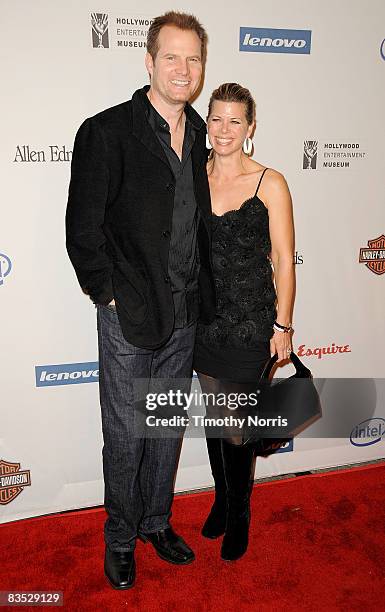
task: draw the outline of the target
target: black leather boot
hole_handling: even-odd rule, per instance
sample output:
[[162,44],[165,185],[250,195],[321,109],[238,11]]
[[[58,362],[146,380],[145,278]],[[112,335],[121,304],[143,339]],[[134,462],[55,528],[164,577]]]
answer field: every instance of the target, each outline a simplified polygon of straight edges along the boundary
[[248,538],[250,518],[250,497],[252,489],[251,482],[251,470],[253,463],[254,449],[250,446],[237,446],[224,441],[223,444],[223,455],[226,479],[228,491],[228,508],[227,519],[224,538],[222,543],[221,554],[221,558],[228,561],[238,559],[246,552],[248,545]]
[[215,484],[215,501],[204,524],[201,532],[203,536],[210,539],[214,539],[224,534],[226,525],[227,507],[227,503],[226,484],[222,452],[222,440],[218,438],[206,438],[207,446],[211,469]]

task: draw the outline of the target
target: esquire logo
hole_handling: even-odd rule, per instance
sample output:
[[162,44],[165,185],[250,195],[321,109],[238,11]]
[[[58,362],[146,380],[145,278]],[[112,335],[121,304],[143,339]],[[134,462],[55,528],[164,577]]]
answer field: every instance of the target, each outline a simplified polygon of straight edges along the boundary
[[30,470],[20,470],[21,464],[7,461],[1,458],[0,463],[0,504],[5,505],[11,502],[23,491],[24,487],[31,485]]
[[385,438],[385,419],[376,417],[364,421],[355,426],[350,435],[350,441],[353,446],[361,447],[374,445]]
[[4,285],[4,280],[10,273],[12,269],[12,265],[11,261],[9,257],[3,253],[0,253],[0,286]]
[[310,54],[311,48],[311,31],[307,30],[275,29],[267,28],[240,27],[239,51],[251,52],[276,53]]
[[348,353],[352,352],[350,345],[337,345],[333,342],[331,345],[324,347],[309,347],[302,343],[298,348],[297,354],[299,357],[308,356],[314,356],[320,359],[324,356],[330,356],[339,354]]
[[88,383],[94,382],[98,382],[99,378],[99,366],[98,362],[87,362],[83,363],[65,364],[36,366],[35,368],[36,386],[38,387]]

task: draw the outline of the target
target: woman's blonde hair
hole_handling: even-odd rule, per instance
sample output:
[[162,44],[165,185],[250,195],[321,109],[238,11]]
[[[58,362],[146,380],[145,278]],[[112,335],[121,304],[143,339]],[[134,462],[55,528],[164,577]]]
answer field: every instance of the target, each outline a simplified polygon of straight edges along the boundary
[[208,115],[212,114],[211,113],[213,101],[237,102],[245,104],[245,114],[248,125],[252,125],[255,119],[255,102],[249,90],[236,83],[224,83],[212,92],[209,103],[208,110]]

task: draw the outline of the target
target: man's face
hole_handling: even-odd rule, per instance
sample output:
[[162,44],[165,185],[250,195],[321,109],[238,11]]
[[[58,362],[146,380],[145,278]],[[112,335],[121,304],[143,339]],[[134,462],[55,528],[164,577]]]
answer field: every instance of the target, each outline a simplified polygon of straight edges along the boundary
[[178,104],[187,102],[193,95],[197,89],[201,80],[202,72],[201,42],[195,31],[182,30],[174,26],[166,25],[160,30],[158,38],[158,52],[154,61],[147,52],[145,61],[147,69],[151,77],[151,91],[158,96],[167,104]]

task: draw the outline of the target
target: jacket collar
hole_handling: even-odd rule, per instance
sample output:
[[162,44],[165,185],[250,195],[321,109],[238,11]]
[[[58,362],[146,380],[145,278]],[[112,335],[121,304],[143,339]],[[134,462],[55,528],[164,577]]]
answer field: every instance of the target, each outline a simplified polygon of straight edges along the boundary
[[[132,97],[133,119],[133,135],[139,140],[154,154],[169,166],[166,155],[160,143],[156,137],[152,128],[148,120],[147,115],[150,103],[147,96],[150,86],[146,85],[141,89],[136,90]],[[190,104],[186,103],[185,108],[186,116],[196,130],[200,130],[205,127],[205,123],[198,113],[192,108]]]

